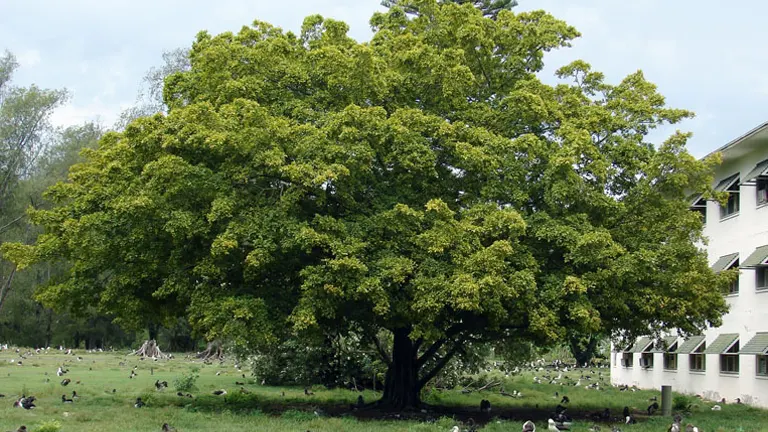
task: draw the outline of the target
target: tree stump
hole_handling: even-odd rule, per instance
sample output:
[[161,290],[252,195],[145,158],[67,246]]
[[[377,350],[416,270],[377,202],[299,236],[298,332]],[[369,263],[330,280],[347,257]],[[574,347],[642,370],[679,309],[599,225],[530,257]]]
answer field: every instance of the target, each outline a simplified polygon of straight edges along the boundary
[[220,341],[211,341],[210,343],[209,341],[205,350],[196,354],[196,358],[201,359],[204,361],[220,360],[224,359],[223,347]]
[[159,358],[164,359],[169,357],[165,354],[163,354],[159,347],[155,339],[151,339],[145,341],[140,348],[133,352],[132,355],[135,355],[144,357]]

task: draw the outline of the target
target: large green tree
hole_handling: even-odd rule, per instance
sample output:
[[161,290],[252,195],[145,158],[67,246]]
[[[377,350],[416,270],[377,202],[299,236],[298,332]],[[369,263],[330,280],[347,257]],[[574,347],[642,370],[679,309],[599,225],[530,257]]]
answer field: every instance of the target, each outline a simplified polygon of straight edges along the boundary
[[297,335],[325,332],[360,335],[376,346],[388,365],[383,402],[396,407],[418,406],[420,389],[454,357],[490,343],[509,353],[529,343],[543,345],[565,341],[567,330],[629,337],[676,328],[687,334],[719,321],[727,308],[719,289],[726,277],[713,274],[696,242],[701,240],[702,221],[689,210],[686,198],[691,191],[710,191],[712,160],[698,161],[685,150],[687,134],[677,133],[657,146],[645,140],[651,129],[689,117],[688,111],[667,108],[656,88],[637,71],[613,86],[581,60],[559,69],[562,84],[550,87],[537,78],[546,51],[567,46],[578,31],[542,11],[519,13],[503,10],[492,20],[472,5],[412,0],[419,14],[405,14],[400,4],[372,17],[372,41],[361,44],[347,37],[347,24],[313,15],[306,19],[299,36],[259,21],[235,34],[199,33],[190,53],[191,70],[170,75],[165,81],[166,114],[135,120],[121,133],[111,133],[48,194],[59,206],[30,213],[46,229],[34,246],[5,245],[4,251],[23,266],[39,260],[63,259],[73,263],[68,277],[42,288],[38,298],[58,307],[94,304],[126,325],[187,314],[195,328],[255,352]]

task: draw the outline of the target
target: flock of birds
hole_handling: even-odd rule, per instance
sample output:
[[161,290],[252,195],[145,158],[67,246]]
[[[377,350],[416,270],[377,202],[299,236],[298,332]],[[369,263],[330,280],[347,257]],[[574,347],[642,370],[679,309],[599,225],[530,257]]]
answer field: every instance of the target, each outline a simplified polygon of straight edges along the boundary
[[[636,392],[638,388],[626,386],[613,386],[605,380],[608,375],[598,368],[575,368],[557,361],[545,367],[542,362],[532,363],[523,368],[515,368],[511,373],[532,372],[534,385],[545,384],[562,386],[560,391],[554,392],[553,399],[559,401],[548,421],[547,432],[569,431],[573,426],[573,419],[567,411],[571,401],[568,395],[560,394],[570,388],[582,388],[588,390],[602,391],[611,386],[621,391]],[[597,423],[614,423],[610,432],[621,432],[620,428],[614,424],[633,424],[637,422],[634,411],[625,405],[621,417],[613,416],[609,408],[589,414],[587,418],[596,423],[589,428],[589,432],[598,432],[602,429]],[[691,422],[682,427],[683,418],[676,414],[667,432],[700,432]],[[28,410],[35,409],[37,398],[32,395],[22,395],[14,400],[13,407]],[[66,376],[73,360],[67,360],[56,369],[56,377],[61,378],[60,385],[65,388],[73,382]],[[50,349],[38,349],[24,353],[16,348],[17,359],[10,360],[21,367],[29,356],[46,353]],[[76,390],[72,390],[71,395],[61,394],[61,404],[72,404],[81,399]],[[652,397],[645,412],[649,416],[653,415],[659,408],[657,397]],[[502,384],[500,395],[522,399],[523,395],[519,390],[505,391]],[[490,400],[483,399],[480,403],[480,412],[489,414],[492,409]],[[529,420],[522,425],[522,432],[536,432],[536,426],[533,421]],[[156,391],[162,391],[168,388],[168,382],[157,379],[154,384]],[[74,357],[74,361],[82,362],[83,358],[72,351],[60,347],[59,350],[70,356]],[[356,403],[349,406],[353,411],[364,406],[363,396],[359,395]],[[138,396],[133,404],[134,408],[140,409],[146,406],[146,402]],[[162,432],[177,431],[174,427],[165,422],[161,427]],[[138,376],[138,364],[131,369],[128,379],[132,379]],[[224,388],[210,392],[216,396],[228,395]],[[241,393],[250,393],[244,388],[245,382],[236,381]],[[177,397],[194,398],[193,394],[177,392]],[[306,386],[304,390],[304,396],[312,396],[315,394]],[[27,432],[26,426],[21,426],[16,432]],[[458,426],[454,426],[451,432],[463,432]],[[722,410],[721,405],[715,405],[712,410],[717,411]],[[0,351],[8,349],[7,345],[0,345]],[[242,374],[239,364],[234,364],[237,371]],[[46,371],[45,382],[51,382]],[[473,432],[475,428],[471,427],[463,431]],[[125,362],[120,362],[118,366],[125,367]],[[499,368],[498,363],[493,363],[493,368]],[[154,376],[154,368],[150,368],[150,373]],[[112,388],[111,393],[115,394],[117,390]],[[489,367],[486,372],[494,371]],[[89,352],[99,352],[102,350],[94,350]],[[725,404],[725,398],[719,402]],[[0,393],[0,398],[6,397]],[[737,398],[736,403],[742,402]],[[80,384],[79,380],[74,384]]]
[[[562,386],[561,390],[555,392],[552,398],[559,401],[547,422],[547,432],[570,431],[573,426],[573,419],[568,413],[568,407],[571,403],[569,396],[560,393],[570,388],[581,388],[587,390],[601,391],[610,388],[617,389],[621,392],[634,392],[639,391],[638,387],[625,385],[612,385],[607,379],[608,373],[604,374],[601,367],[590,368],[586,364],[580,368],[567,365],[560,361],[556,361],[549,365],[545,365],[543,361],[537,361],[522,367],[517,367],[510,372],[515,375],[525,372],[533,374],[533,385],[545,384]],[[609,408],[588,414],[587,419],[595,423],[587,429],[591,432],[601,432],[601,427],[598,423],[614,423],[610,428],[610,432],[622,432],[617,424],[636,425],[635,411],[628,406],[624,406],[620,417],[612,414]],[[680,414],[673,416],[673,421],[666,432],[700,432],[699,428],[690,422],[682,426],[683,418]],[[647,416],[653,416],[660,408],[658,397],[654,396],[648,400],[649,404],[644,411]],[[523,393],[517,390],[506,391],[502,385],[500,395],[516,398],[523,398]],[[536,432],[536,426],[533,421],[529,420],[522,424],[522,432]],[[488,413],[492,410],[490,401],[483,399],[480,405],[480,411]],[[450,432],[472,432],[476,429],[471,427],[462,431],[457,425]],[[499,368],[499,363],[494,363],[485,370],[490,373]],[[723,408],[718,404],[712,407],[712,411],[718,411]],[[719,403],[724,405],[727,401],[723,398]],[[737,398],[736,403],[741,405],[741,400]],[[471,390],[464,390],[463,393],[471,393]],[[509,377],[510,373],[506,371],[505,376]],[[701,399],[700,395],[696,396]]]
[[[23,352],[16,347],[15,352],[18,358],[9,361],[18,366],[23,366],[25,361],[33,356],[50,352],[50,348],[32,350]],[[26,410],[36,409],[37,397],[30,395],[23,394],[14,399],[13,407]],[[63,388],[68,386],[74,381],[64,376],[69,373],[72,360],[66,360],[57,369],[55,373],[57,377],[62,378],[59,383]],[[62,393],[61,404],[73,404],[81,399],[76,390],[72,390],[71,396]],[[76,362],[81,362],[85,359],[81,356],[76,356],[73,350],[59,347],[59,351],[68,356],[73,356]],[[156,380],[154,384],[156,390],[161,391],[168,388],[168,382]],[[176,432],[176,428],[165,422],[161,427],[161,432]],[[143,408],[147,404],[138,396],[133,404],[133,408]],[[138,364],[131,369],[128,379],[132,379],[138,376]],[[227,394],[226,389],[212,391],[212,395],[222,396]],[[194,398],[193,394],[178,392],[177,397]],[[8,344],[2,344],[0,348],[0,352],[9,350]],[[27,432],[27,427],[23,425],[18,428],[16,432]],[[241,382],[236,383],[241,386],[241,393],[248,393]],[[104,352],[101,348],[96,350],[87,350],[88,353]],[[49,384],[48,372],[44,372],[45,382]],[[126,367],[126,362],[119,362],[119,366]],[[109,393],[116,394],[118,390],[113,388]],[[235,368],[242,373],[239,365],[235,363]],[[154,368],[150,368],[150,373],[154,375]],[[74,384],[82,384],[79,379]],[[5,398],[5,394],[0,394],[0,398]],[[207,364],[213,364],[209,361],[203,362]],[[156,362],[158,358],[151,358]],[[144,357],[138,359],[144,361]],[[90,366],[88,370],[94,370]],[[241,374],[244,379],[245,374]]]

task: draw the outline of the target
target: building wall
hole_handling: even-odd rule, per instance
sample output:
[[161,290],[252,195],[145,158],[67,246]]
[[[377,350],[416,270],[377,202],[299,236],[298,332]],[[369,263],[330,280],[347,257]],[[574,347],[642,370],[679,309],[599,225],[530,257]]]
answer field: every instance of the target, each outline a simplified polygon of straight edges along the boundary
[[[639,366],[640,354],[633,354],[633,368],[621,367],[621,354],[611,353],[611,377],[612,383],[634,385],[643,388],[659,388],[663,385],[671,385],[674,391],[700,395],[713,400],[724,398],[731,402],[738,397],[747,403],[768,408],[768,377],[756,377],[756,357],[752,355],[740,355],[740,370],[738,375],[720,374],[719,355],[706,354],[706,372],[689,372],[688,354],[678,354],[678,371],[663,371],[663,353],[654,353],[654,369],[644,370]],[[721,220],[719,206],[715,201],[707,204],[707,219],[704,234],[710,239],[707,248],[709,261],[711,265],[720,257],[738,251],[741,263],[758,247],[768,244],[768,206],[757,207],[756,187],[742,184],[740,188],[740,211],[737,215]],[[723,326],[705,331],[708,347],[720,333],[738,333],[740,346],[744,346],[756,333],[768,331],[768,290],[756,290],[755,270],[741,269],[739,279],[739,293],[726,297],[731,310],[723,319]],[[738,171],[742,177],[751,171],[758,162],[768,158],[768,143],[738,159],[725,162],[718,168],[714,184]]]

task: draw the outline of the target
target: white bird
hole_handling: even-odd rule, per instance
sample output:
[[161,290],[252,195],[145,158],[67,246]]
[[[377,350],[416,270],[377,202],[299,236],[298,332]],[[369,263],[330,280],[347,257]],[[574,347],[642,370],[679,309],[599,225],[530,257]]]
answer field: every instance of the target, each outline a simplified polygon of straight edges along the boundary
[[715,405],[710,409],[713,411],[721,411],[722,409],[720,405]]
[[556,423],[552,418],[548,419],[548,431],[553,432],[558,432],[561,431],[557,428]]
[[691,425],[693,424],[688,424],[686,427],[686,432],[700,432],[698,428],[698,427]]
[[453,426],[453,429],[452,427],[451,432],[460,432],[460,428],[457,426]]
[[529,420],[524,423],[522,428],[522,432],[535,432],[536,430],[535,424],[531,421]]

